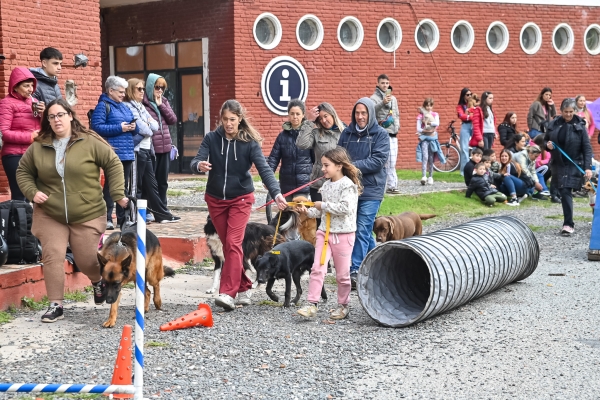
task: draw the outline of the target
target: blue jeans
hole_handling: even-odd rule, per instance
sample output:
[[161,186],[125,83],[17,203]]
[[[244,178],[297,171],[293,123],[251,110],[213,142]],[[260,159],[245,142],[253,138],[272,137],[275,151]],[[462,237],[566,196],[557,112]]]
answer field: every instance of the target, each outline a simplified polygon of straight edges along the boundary
[[537,130],[533,129],[531,129],[528,134],[529,134],[530,138],[533,139],[538,135],[543,134],[543,133]]
[[515,194],[518,196],[521,196],[530,192],[523,181],[515,176],[510,175],[503,178],[503,182],[500,187],[499,190],[503,193],[509,197]]
[[546,184],[545,180],[544,175],[536,172],[536,174],[538,178],[539,182],[543,189],[543,191],[547,191],[549,190]]
[[374,221],[382,201],[376,200],[358,200],[357,213],[357,228],[354,247],[352,251],[350,273],[357,273],[362,262],[368,252],[376,246],[374,238],[372,233]]
[[467,123],[463,122],[461,125],[460,134],[460,148],[461,156],[460,171],[462,176],[463,174],[464,167],[469,160],[470,155],[469,154],[469,142],[472,136],[472,123]]

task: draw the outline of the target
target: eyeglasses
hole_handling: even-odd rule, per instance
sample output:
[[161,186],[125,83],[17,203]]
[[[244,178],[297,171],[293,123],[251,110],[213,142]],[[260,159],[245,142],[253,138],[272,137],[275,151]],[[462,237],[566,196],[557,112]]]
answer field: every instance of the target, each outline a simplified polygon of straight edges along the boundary
[[467,93],[466,95],[467,97],[471,97],[472,95],[472,93]]
[[49,114],[47,118],[48,118],[49,121],[52,121],[56,119],[56,118],[61,119],[66,115],[68,115],[68,113],[64,112],[60,112],[62,113],[53,114]]
[[145,92],[145,88],[141,87],[136,87],[136,89],[140,92]]
[[158,91],[163,91],[163,93],[166,89],[166,87],[164,86],[155,86],[154,89]]

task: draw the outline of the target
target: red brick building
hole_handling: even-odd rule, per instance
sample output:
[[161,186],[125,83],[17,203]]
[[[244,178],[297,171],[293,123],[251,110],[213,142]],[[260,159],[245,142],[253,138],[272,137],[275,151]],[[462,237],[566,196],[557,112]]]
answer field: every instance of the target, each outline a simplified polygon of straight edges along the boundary
[[1,75],[5,93],[10,69],[20,65],[37,66],[39,50],[50,44],[62,50],[68,63],[73,54],[83,52],[90,58],[90,66],[83,69],[66,68],[61,77],[61,87],[66,79],[74,79],[78,86],[80,114],[93,106],[102,89],[102,82],[111,72],[129,78],[155,72],[165,76],[169,84],[168,96],[183,123],[173,129],[182,157],[171,169],[186,172],[204,133],[215,126],[221,104],[227,99],[236,98],[247,108],[253,122],[266,139],[264,149],[267,154],[286,117],[273,113],[266,105],[261,80],[266,67],[275,57],[288,56],[298,61],[306,71],[309,108],[323,101],[331,102],[345,122],[349,122],[353,104],[358,98],[372,95],[378,74],[388,73],[401,110],[399,168],[417,167],[414,161],[416,110],[425,97],[433,97],[444,128],[456,116],[455,107],[461,87],[467,86],[477,94],[489,89],[495,96],[494,108],[499,119],[508,111],[517,111],[519,128],[525,128],[528,108],[543,86],[552,86],[556,100],[583,93],[590,101],[600,97],[600,2],[596,0],[475,0],[440,1],[344,0],[333,2],[314,1],[202,0],[62,0],[1,0],[0,5],[0,51],[7,57]]

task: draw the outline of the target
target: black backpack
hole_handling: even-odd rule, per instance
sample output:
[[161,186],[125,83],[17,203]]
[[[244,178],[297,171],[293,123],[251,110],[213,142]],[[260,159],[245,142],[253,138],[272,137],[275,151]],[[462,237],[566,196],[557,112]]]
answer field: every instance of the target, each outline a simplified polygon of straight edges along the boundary
[[[89,121],[89,126],[91,130],[91,122],[93,114],[95,110],[96,109],[91,109],[87,112],[87,116]],[[108,116],[110,112],[110,104],[104,101],[105,104],[106,116]]]
[[37,238],[33,235],[31,231],[33,208],[28,202],[15,200],[11,200],[0,203],[1,234],[8,246],[8,264],[21,264],[36,263],[40,261],[41,257],[41,247]]

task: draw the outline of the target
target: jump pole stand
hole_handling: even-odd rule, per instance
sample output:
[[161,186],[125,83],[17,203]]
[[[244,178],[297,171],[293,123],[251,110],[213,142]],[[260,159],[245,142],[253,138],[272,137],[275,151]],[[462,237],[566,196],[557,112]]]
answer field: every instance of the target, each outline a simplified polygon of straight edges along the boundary
[[145,289],[146,288],[145,279],[146,249],[146,218],[147,200],[137,199],[137,243],[136,266],[136,297],[135,301],[136,307],[135,320],[136,318],[135,333],[135,346],[134,385],[135,391],[134,396],[134,400],[143,400],[143,394],[144,344],[144,321]]

